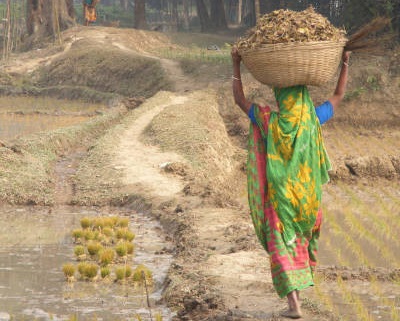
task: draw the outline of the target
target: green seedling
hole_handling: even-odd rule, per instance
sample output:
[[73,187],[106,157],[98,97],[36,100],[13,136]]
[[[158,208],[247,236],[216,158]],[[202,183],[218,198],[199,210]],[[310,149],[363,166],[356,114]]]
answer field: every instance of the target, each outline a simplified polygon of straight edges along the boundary
[[119,218],[117,222],[117,226],[124,228],[127,228],[129,225],[129,218]]
[[67,279],[68,278],[72,278],[74,276],[76,269],[74,265],[70,263],[65,263],[62,268],[63,272]]
[[104,279],[104,278],[108,277],[111,273],[111,271],[109,267],[107,265],[106,267],[102,267],[100,270],[101,277]]
[[84,277],[85,276],[85,272],[87,267],[89,263],[87,262],[80,262],[77,267],[77,269],[79,273],[82,276],[80,277]]
[[132,274],[132,270],[130,266],[119,266],[121,267],[117,267],[115,271],[116,279],[118,280],[122,280],[126,278],[129,278]]
[[82,218],[80,222],[81,226],[83,229],[87,229],[91,226],[91,222],[90,218],[86,217]]
[[113,229],[110,227],[104,227],[104,229],[102,231],[103,234],[108,237],[112,237],[114,234]]
[[90,241],[87,245],[87,249],[89,254],[92,256],[94,256],[98,254],[103,247],[102,246],[99,242],[94,241]]
[[85,266],[84,271],[84,276],[89,279],[93,279],[96,275],[97,276],[99,266],[93,263],[89,263]]
[[85,254],[85,250],[84,246],[80,245],[76,245],[78,246],[75,246],[74,250],[74,254],[78,257],[79,257],[84,254]]
[[132,278],[135,283],[143,284],[145,281],[147,285],[149,285],[153,284],[153,279],[151,270],[149,269],[145,266],[141,264],[142,265],[137,266],[133,272],[133,276]]
[[94,240],[95,238],[95,233],[91,230],[86,230],[84,233],[84,237],[86,241],[90,240]]
[[127,254],[133,254],[134,251],[134,247],[135,248],[133,243],[131,242],[125,242],[125,243],[127,247]]
[[121,257],[126,256],[128,251],[127,246],[125,242],[121,242],[117,244],[115,248],[115,251],[119,257]]
[[72,231],[72,237],[73,237],[75,242],[76,242],[80,239],[83,238],[84,232],[82,229],[76,229]]
[[122,239],[126,240],[130,242],[134,240],[135,236],[135,234],[128,229],[126,228],[120,228],[119,230],[118,228],[115,234],[115,235],[117,239]]
[[107,266],[107,265],[112,263],[114,259],[115,255],[115,253],[113,249],[111,248],[106,248],[102,250],[101,250],[99,254],[99,260],[101,265],[103,266]]

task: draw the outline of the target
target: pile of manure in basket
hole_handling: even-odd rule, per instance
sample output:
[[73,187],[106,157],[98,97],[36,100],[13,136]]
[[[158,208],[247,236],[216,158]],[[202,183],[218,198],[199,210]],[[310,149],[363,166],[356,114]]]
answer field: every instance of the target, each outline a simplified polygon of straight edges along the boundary
[[241,38],[236,42],[236,46],[241,50],[252,49],[257,48],[265,44],[270,44],[296,42],[327,41],[337,41],[345,39],[346,30],[337,28],[331,24],[327,18],[316,12],[312,6],[303,11],[294,11],[285,9],[276,10],[270,13],[261,16],[257,22],[256,26],[248,31],[246,36]]

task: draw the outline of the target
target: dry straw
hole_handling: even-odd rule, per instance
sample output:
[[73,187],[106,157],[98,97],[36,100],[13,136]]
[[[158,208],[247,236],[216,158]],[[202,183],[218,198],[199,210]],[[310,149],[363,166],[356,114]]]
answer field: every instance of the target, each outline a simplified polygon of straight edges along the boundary
[[303,11],[299,12],[288,10],[277,10],[263,16],[259,20],[255,28],[251,29],[246,38],[238,40],[236,44],[246,67],[257,80],[265,84],[277,87],[287,87],[295,85],[322,85],[331,79],[334,75],[340,62],[341,55],[346,42],[345,31],[334,27],[326,18],[316,12],[311,7]]

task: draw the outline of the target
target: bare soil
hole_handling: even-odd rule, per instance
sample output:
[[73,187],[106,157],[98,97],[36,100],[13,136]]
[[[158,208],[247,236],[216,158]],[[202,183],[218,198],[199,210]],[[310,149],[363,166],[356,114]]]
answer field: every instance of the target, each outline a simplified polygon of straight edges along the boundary
[[[76,76],[75,86],[85,86],[97,91],[115,90],[108,81],[112,79],[140,87],[143,81],[147,84],[142,91],[118,91],[126,106],[126,112],[118,124],[111,126],[92,142],[86,156],[78,162],[71,203],[101,206],[110,205],[130,207],[157,216],[175,244],[174,260],[165,286],[164,299],[176,313],[176,320],[280,320],[279,313],[287,304],[277,296],[272,286],[268,257],[257,242],[248,213],[245,170],[248,121],[234,104],[231,94],[230,65],[197,60],[196,72],[181,68],[188,64],[170,54],[188,51],[183,38],[178,45],[175,35],[123,29],[95,27],[87,28],[80,27],[63,33],[64,47],[55,52],[53,47],[39,51],[16,54],[2,69],[11,79],[28,78],[32,84],[40,86],[39,72],[44,70],[64,82]],[[324,208],[327,213],[326,225],[321,242],[321,264],[317,274],[316,286],[304,292],[302,302],[305,313],[304,320],[366,320],[366,314],[373,320],[390,320],[399,308],[399,262],[394,251],[390,250],[390,241],[397,231],[383,224],[399,214],[400,140],[400,85],[398,49],[394,49],[385,57],[352,57],[347,101],[336,112],[335,119],[323,127],[327,148],[334,165],[331,182],[325,188]],[[112,68],[103,68],[101,78],[91,85],[89,75],[85,80],[82,73],[58,69],[82,43],[90,45],[91,50],[112,52],[118,65],[120,57],[151,59],[163,72],[162,81],[158,81],[153,70],[134,79],[135,69],[130,74],[132,79]],[[274,104],[271,90],[259,84],[244,70],[245,93],[256,102]],[[380,222],[379,230],[387,231],[388,248],[376,248],[361,235],[374,228],[374,222]],[[322,103],[334,89],[333,81],[325,87],[310,89],[316,105]],[[210,42],[230,42],[234,37],[212,35]],[[355,222],[369,223],[353,233],[359,238],[345,239],[355,231]],[[373,206],[376,216],[370,219],[368,206]],[[74,66],[78,71],[80,60],[76,58]],[[395,250],[400,246],[394,236]],[[380,252],[388,259],[384,264]],[[386,291],[391,288],[393,299]],[[374,204],[369,204],[376,197]]]

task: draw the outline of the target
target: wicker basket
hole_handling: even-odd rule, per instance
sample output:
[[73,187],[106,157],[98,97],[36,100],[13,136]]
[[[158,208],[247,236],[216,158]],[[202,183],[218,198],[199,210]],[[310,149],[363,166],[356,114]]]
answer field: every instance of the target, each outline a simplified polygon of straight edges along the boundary
[[264,84],[276,87],[287,87],[297,85],[313,85],[318,86],[322,85],[331,79],[336,73],[346,41],[344,40],[339,42],[329,41],[298,43],[285,43],[265,45],[256,49],[240,50],[244,65],[257,80]]

